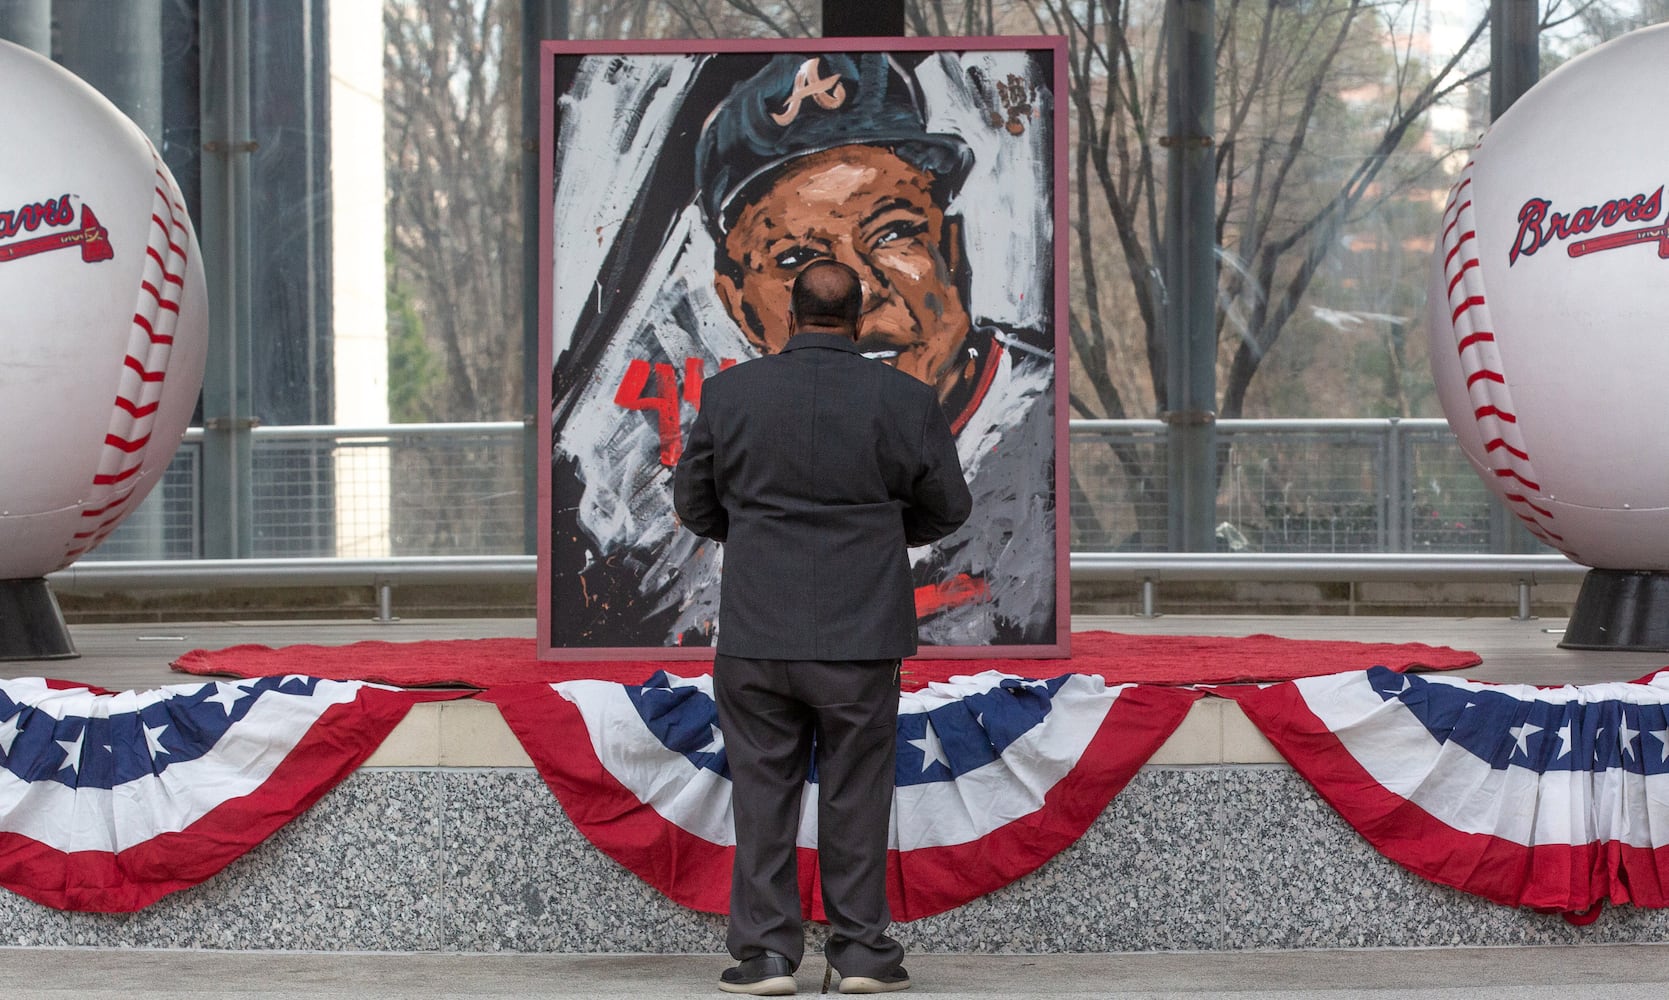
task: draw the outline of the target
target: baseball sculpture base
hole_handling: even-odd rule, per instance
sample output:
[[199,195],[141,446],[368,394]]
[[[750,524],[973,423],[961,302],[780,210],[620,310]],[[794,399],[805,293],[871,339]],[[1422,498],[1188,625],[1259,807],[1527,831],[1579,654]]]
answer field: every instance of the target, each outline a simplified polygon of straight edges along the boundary
[[45,579],[0,580],[0,661],[77,658],[79,654],[75,648],[60,608]]
[[1593,569],[1586,574],[1560,647],[1570,649],[1669,652],[1669,573],[1659,572]]

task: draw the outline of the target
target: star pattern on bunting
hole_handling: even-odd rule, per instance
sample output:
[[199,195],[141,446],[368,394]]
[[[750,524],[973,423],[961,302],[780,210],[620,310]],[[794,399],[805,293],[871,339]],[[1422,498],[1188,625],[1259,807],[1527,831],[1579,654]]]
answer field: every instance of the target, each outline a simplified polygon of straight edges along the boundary
[[170,727],[166,725],[154,726],[141,722],[144,736],[149,754],[153,760],[160,756],[167,755],[170,751],[163,745],[161,737]]
[[1635,739],[1640,735],[1639,731],[1631,728],[1625,715],[1621,725],[1619,735],[1622,752],[1631,759],[1635,756],[1634,743]]
[[16,712],[0,723],[0,749],[9,757],[12,752],[14,743],[20,732],[19,722],[24,714],[21,706]]
[[1635,774],[1652,775],[1669,772],[1669,729],[1663,707],[1616,699],[1579,700],[1563,698],[1553,692],[1544,698],[1522,696],[1509,686],[1466,686],[1375,668],[1368,673],[1369,686],[1382,700],[1398,701],[1434,739],[1457,746],[1498,768],[1523,765],[1539,773],[1584,770],[1594,767],[1621,767]]
[[942,765],[948,770],[950,765],[941,741],[930,720],[924,720],[926,724],[923,737],[919,739],[910,739],[905,742],[921,751],[923,757],[921,769],[924,773],[935,763]]
[[209,686],[215,689],[214,694],[203,699],[204,703],[212,703],[220,706],[228,718],[232,715],[238,703],[251,694],[242,684],[218,682]]
[[57,740],[53,741],[64,751],[65,757],[64,763],[60,769],[68,769],[73,775],[77,773],[81,764],[82,751],[87,732],[87,728],[84,724],[73,740]]

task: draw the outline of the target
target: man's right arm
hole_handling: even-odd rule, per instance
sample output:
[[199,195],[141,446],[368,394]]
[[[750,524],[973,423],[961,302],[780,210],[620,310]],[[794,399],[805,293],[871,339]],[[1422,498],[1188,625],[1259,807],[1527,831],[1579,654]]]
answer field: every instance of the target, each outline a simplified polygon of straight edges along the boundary
[[935,402],[928,406],[922,430],[920,465],[913,483],[912,495],[903,513],[906,541],[909,546],[928,544],[947,536],[963,524],[971,512],[972,501],[960,464],[953,436],[941,409]]
[[728,529],[728,514],[720,502],[714,468],[714,439],[704,411],[698,411],[686,440],[684,450],[674,471],[673,480],[674,507],[683,526],[698,535],[723,542],[726,538]]

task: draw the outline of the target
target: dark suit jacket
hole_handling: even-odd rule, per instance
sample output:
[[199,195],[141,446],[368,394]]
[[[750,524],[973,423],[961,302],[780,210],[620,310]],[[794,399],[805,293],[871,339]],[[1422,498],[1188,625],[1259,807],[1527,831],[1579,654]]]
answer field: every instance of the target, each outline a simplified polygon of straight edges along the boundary
[[906,546],[930,543],[954,531],[970,514],[971,502],[948,425],[931,387],[885,364],[863,357],[847,337],[826,333],[800,333],[780,353],[749,361],[705,380],[699,410],[674,475],[674,501],[684,528],[725,543],[717,650],[748,658],[841,660],[901,658],[917,651],[917,626]]

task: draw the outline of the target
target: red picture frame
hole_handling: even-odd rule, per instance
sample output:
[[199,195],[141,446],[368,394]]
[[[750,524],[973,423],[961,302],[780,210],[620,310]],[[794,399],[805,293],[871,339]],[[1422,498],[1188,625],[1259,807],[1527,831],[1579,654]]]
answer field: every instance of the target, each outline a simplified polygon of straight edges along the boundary
[[[735,267],[737,207],[796,197],[772,184],[798,157],[852,150],[852,168],[893,155],[931,177],[943,220],[935,246],[944,265],[912,286],[895,282],[896,313],[955,362],[912,374],[939,385],[976,502],[968,527],[935,546],[913,553],[924,658],[1068,656],[1070,633],[1066,398],[1067,312],[1066,52],[1060,37],[545,42],[542,49],[541,214],[538,645],[540,658],[556,660],[694,660],[711,658],[722,553],[678,527],[670,506],[670,472],[708,372],[770,349],[769,321],[748,312],[744,288],[752,275]],[[859,345],[903,368],[908,354],[866,339]]]

